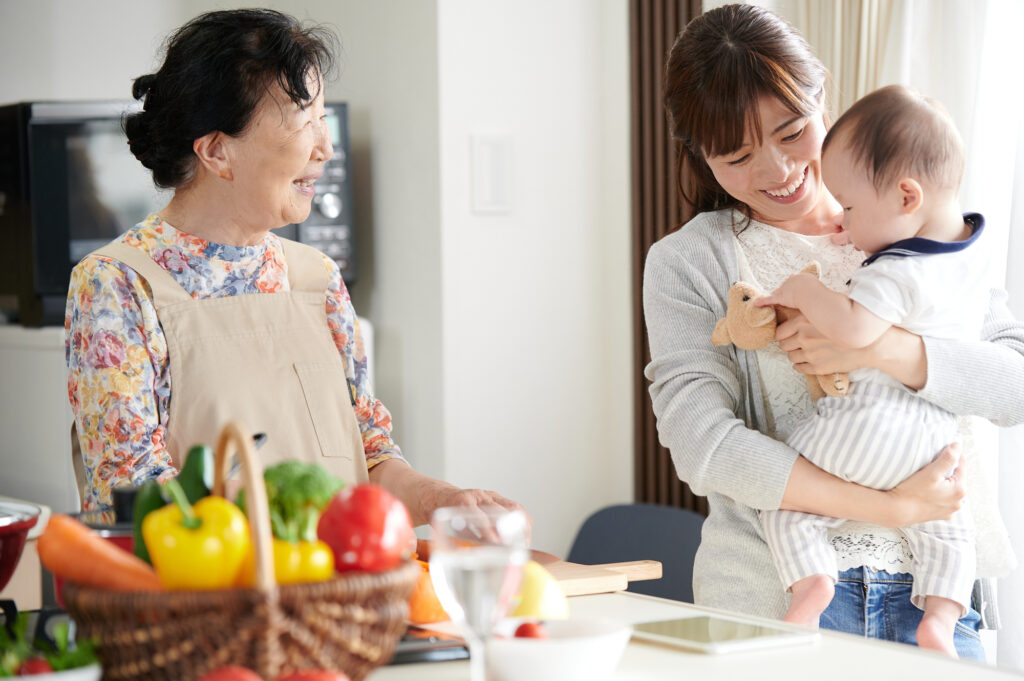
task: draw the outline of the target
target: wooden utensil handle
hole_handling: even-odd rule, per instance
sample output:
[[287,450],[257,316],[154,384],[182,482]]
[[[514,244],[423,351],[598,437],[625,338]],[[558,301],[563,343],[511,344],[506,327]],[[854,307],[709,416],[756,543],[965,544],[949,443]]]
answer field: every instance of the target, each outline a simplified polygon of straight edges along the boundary
[[237,453],[240,463],[250,534],[255,556],[256,589],[264,593],[270,593],[277,587],[272,557],[272,534],[266,490],[260,462],[252,445],[252,437],[240,423],[233,421],[226,424],[222,430],[215,451],[215,475],[212,493],[224,497],[226,480],[231,467],[231,455]]
[[629,581],[638,581],[658,579],[662,578],[662,566],[661,562],[652,560],[641,560],[615,563],[602,564],[601,567],[626,575]]

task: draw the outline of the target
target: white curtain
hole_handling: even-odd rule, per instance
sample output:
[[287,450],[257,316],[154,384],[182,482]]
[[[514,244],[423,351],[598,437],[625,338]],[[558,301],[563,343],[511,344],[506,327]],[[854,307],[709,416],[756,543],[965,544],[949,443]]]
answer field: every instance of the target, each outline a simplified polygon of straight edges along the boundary
[[[1018,319],[1024,319],[1024,52],[1018,32],[1024,21],[1023,0],[762,0],[758,2],[785,17],[805,36],[835,78],[831,109],[838,115],[860,96],[883,85],[900,82],[942,102],[951,113],[963,137],[967,153],[967,165],[960,196],[963,208],[986,216],[986,240],[992,258],[991,285],[1009,291],[1011,308]],[[981,463],[991,487],[998,490],[1000,508],[1010,539],[1019,557],[1024,557],[1024,496],[1020,489],[1024,479],[1024,426],[998,431],[989,424],[976,422],[973,428],[979,451],[987,453]],[[1024,568],[1019,567],[997,583],[1002,626],[998,633],[985,639],[990,652],[996,651],[999,666],[1024,669]],[[705,1],[705,9],[725,3]]]
[[833,113],[840,113],[861,97],[888,82],[893,82],[891,65],[885,56],[893,51],[893,40],[898,37],[890,28],[894,25],[893,16],[898,8],[888,0],[859,0],[843,2],[822,2],[815,0],[777,0],[764,3],[790,20],[804,35],[833,77],[829,99]]
[[[1024,481],[1024,425],[1000,432],[1001,467],[1000,472],[1000,507],[1007,525],[1011,542],[1024,561],[1024,496],[1021,492],[1021,486]],[[1007,287],[1010,297],[1010,307],[1017,319],[1024,319],[1024,126],[1018,121],[1016,156],[1016,172],[1010,218],[1010,232],[1007,244]],[[998,602],[1006,615],[1003,628],[998,633],[1000,665],[1024,670],[1024,568],[1018,567],[1017,571],[1001,583]]]
[[[957,122],[967,149],[967,164],[960,196],[963,209],[981,212],[986,218],[986,241],[992,257],[991,285],[1008,290],[1012,308],[1018,318],[1024,318],[1024,167],[1024,90],[1020,73],[1024,63],[1017,30],[1024,20],[1024,4],[1017,0],[905,0],[894,2],[900,39],[893,54],[887,55],[887,62],[900,65],[895,79],[943,102]],[[978,431],[982,451],[998,452],[998,459],[990,459],[988,472],[997,483],[1001,512],[1017,556],[1024,556],[1024,498],[1019,489],[1024,477],[1024,426],[998,432],[988,426]],[[997,636],[997,661],[999,665],[1024,670],[1024,568],[1019,567],[998,582],[998,598],[1003,621]]]

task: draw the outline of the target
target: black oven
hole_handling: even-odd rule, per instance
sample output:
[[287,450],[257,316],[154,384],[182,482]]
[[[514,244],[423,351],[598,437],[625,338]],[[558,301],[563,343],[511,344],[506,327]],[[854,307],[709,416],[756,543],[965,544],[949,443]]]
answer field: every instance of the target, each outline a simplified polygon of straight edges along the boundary
[[[140,105],[135,101],[37,102],[0,106],[0,243],[0,301],[7,301],[8,314],[26,326],[62,325],[70,271],[80,259],[141,221],[145,216],[166,204],[171,194],[154,187],[149,172],[130,154],[122,128],[123,116]],[[284,236],[312,244],[338,261],[347,286],[355,281],[355,269],[346,103],[328,103],[327,111],[335,152],[315,186],[314,207],[308,220],[300,225],[289,225],[277,231]]]

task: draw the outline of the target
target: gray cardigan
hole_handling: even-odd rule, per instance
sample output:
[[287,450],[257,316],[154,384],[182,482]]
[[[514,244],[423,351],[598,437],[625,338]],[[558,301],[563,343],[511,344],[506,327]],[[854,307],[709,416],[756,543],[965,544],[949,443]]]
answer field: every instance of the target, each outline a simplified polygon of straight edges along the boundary
[[[694,595],[699,604],[774,618],[783,616],[787,603],[754,509],[778,509],[798,452],[765,434],[766,418],[756,354],[730,346],[714,347],[709,340],[717,320],[725,314],[728,287],[738,279],[731,210],[704,213],[651,246],[644,271],[643,299],[652,360],[646,369],[660,440],[670,451],[677,473],[697,494],[709,496],[709,510],[694,568]],[[1005,292],[994,291],[981,342],[925,339],[929,382],[918,394],[956,414],[982,416],[1003,427],[1024,422],[1024,323],[1016,321],[1005,306]],[[987,624],[997,623],[994,603],[983,587],[981,609]]]

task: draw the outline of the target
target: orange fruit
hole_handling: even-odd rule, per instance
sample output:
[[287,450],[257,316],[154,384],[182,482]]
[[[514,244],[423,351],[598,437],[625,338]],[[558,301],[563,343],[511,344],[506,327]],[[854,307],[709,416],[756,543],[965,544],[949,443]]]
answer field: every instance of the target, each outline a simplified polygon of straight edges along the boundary
[[429,573],[429,564],[420,560],[415,561],[420,565],[421,571],[416,585],[409,600],[409,620],[415,624],[427,624],[450,619],[438,600]]

